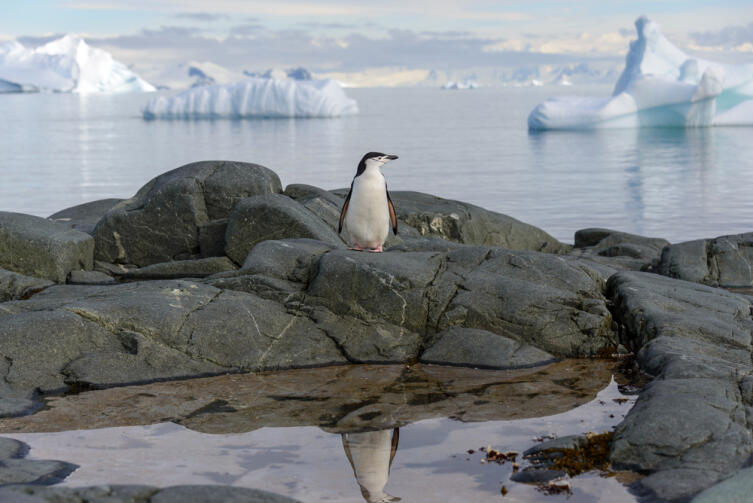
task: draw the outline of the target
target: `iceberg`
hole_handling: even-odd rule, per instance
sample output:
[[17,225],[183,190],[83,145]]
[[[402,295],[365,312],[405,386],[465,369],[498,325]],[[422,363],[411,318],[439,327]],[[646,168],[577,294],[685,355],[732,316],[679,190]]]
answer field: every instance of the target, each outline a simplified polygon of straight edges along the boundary
[[643,16],[635,22],[639,39],[631,42],[624,69],[616,84],[612,96],[607,98],[583,97],[564,97],[551,98],[536,106],[527,118],[530,130],[567,129],[586,129],[628,127],[677,127],[744,126],[753,125],[753,64],[741,65],[720,64],[687,55],[664,37],[658,24]]
[[249,78],[233,84],[207,86],[190,89],[171,97],[160,96],[150,100],[143,111],[143,118],[147,120],[160,119],[269,118],[313,117],[335,117],[359,113],[356,102],[346,96],[341,86],[335,80],[300,80],[265,78]]
[[66,35],[36,48],[30,49],[15,41],[6,42],[0,45],[0,91],[13,89],[17,92],[41,91],[81,93],[103,93],[144,92],[155,91],[154,87],[130,70],[122,63],[115,60],[109,52],[89,46],[82,38],[71,35]]

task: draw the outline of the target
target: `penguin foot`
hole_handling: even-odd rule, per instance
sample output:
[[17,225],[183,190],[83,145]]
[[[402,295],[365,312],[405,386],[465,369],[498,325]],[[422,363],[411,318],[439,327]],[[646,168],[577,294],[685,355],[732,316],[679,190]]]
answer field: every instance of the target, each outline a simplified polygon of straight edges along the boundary
[[350,247],[349,246],[348,250],[359,251],[363,251],[366,249],[362,247],[361,247],[357,245],[356,246]]
[[383,251],[383,247],[384,246],[380,245],[374,248],[368,249],[369,252],[378,253],[384,252]]

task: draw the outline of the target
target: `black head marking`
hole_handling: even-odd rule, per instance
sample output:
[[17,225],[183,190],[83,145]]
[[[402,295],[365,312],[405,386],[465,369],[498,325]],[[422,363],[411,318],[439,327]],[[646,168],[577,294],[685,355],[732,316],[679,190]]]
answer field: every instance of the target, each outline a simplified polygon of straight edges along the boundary
[[364,155],[358,165],[357,172],[355,176],[359,176],[365,171],[366,167],[366,161],[369,159],[379,157],[386,157],[391,160],[399,158],[398,156],[392,155],[387,155],[383,153],[379,152],[369,152]]

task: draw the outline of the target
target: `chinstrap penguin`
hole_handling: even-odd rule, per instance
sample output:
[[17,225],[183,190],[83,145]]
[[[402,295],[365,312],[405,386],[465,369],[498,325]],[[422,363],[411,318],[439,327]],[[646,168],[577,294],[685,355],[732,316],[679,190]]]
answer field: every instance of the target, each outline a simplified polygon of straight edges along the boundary
[[394,207],[388,192],[386,182],[380,168],[389,161],[397,159],[397,155],[388,155],[377,152],[369,152],[361,159],[341,211],[338,232],[342,233],[344,227],[347,233],[350,249],[361,251],[382,252],[391,225],[394,234],[397,234],[397,219]]

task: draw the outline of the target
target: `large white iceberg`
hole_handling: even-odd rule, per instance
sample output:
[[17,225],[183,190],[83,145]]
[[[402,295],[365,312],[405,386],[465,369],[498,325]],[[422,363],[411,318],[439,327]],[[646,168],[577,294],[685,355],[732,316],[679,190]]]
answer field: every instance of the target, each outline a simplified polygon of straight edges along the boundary
[[233,84],[208,86],[193,88],[171,97],[160,96],[150,100],[143,112],[144,119],[184,119],[243,118],[336,117],[358,113],[356,102],[346,96],[341,86],[335,80],[314,80],[300,81],[288,79],[260,78],[250,78]]
[[584,129],[626,127],[698,127],[718,125],[753,125],[753,64],[743,65],[720,64],[689,56],[666,39],[657,24],[643,16],[635,22],[639,38],[631,43],[625,68],[616,85],[612,96],[608,98],[580,97],[563,97],[551,98],[535,107],[528,117],[529,128],[533,130],[558,129]]
[[26,91],[40,91],[87,93],[149,92],[156,90],[153,86],[128,69],[123,63],[117,61],[106,51],[89,46],[83,39],[72,35],[67,35],[39,47],[30,49],[15,41],[10,41],[0,44],[0,90],[21,92]]

